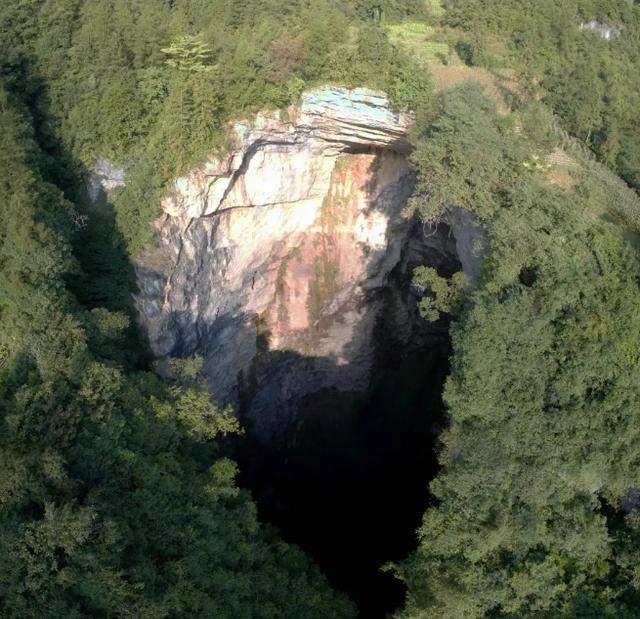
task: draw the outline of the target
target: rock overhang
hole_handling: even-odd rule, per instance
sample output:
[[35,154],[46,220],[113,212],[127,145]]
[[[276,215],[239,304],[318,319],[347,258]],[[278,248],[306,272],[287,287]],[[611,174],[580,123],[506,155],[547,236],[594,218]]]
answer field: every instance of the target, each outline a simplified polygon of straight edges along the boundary
[[[472,259],[477,230],[463,218],[451,218],[452,237],[443,231],[427,238],[402,214],[413,189],[414,176],[405,155],[411,150],[408,135],[413,116],[393,110],[386,95],[369,90],[326,87],[303,93],[299,103],[282,112],[268,112],[234,125],[231,149],[176,181],[163,202],[164,215],[155,222],[158,255],[137,265],[141,293],[136,304],[157,357],[203,355],[205,377],[216,399],[241,406],[266,441],[297,419],[300,401],[321,389],[366,390],[376,355],[375,329],[389,297],[395,299],[392,320],[401,347],[425,341],[430,328],[418,317],[416,296],[406,283],[412,267],[426,263],[446,268]],[[393,274],[399,270],[404,274],[398,281]]]
[[[236,122],[232,127],[232,146],[224,155],[211,158],[202,166],[184,177],[177,179],[162,202],[164,212],[171,216],[188,220],[238,206],[262,206],[291,200],[286,194],[287,188],[278,189],[277,168],[283,170],[280,178],[299,178],[312,159],[318,168],[318,155],[335,158],[340,152],[371,149],[386,149],[405,154],[410,150],[408,130],[412,121],[412,114],[393,110],[386,94],[363,88],[325,87],[303,93],[299,103],[291,106],[284,112],[280,111],[259,113],[253,120]],[[270,182],[264,184],[264,195],[248,194],[243,187],[233,187],[240,176],[250,176],[268,155],[275,168],[262,176]],[[319,173],[326,181],[331,167],[330,162],[307,176],[312,181]],[[300,200],[303,193],[313,193],[313,187],[305,185],[299,187],[295,200]]]

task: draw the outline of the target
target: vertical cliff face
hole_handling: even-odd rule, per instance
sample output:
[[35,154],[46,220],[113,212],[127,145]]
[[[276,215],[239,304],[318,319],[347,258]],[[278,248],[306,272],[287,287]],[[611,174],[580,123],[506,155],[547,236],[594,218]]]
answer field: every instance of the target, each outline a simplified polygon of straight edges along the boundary
[[[430,263],[445,271],[456,270],[458,257],[469,254],[469,225],[458,225],[459,253],[455,237],[445,225],[436,234],[426,234],[418,224],[401,216],[414,182],[405,158],[409,149],[406,134],[411,117],[392,112],[385,96],[368,91],[325,88],[305,94],[300,105],[272,115],[260,115],[251,123],[236,124],[234,145],[224,157],[217,158],[177,182],[163,203],[164,214],[155,224],[157,244],[143,255],[137,268],[141,291],[137,303],[154,351],[159,357],[203,355],[205,376],[216,399],[238,405],[263,440],[272,441],[300,421],[301,402],[321,390],[357,391],[366,389],[374,364],[380,353],[377,332],[383,319],[398,347],[428,345],[430,327],[418,319],[409,279],[412,265]],[[473,271],[473,259],[465,260]]]

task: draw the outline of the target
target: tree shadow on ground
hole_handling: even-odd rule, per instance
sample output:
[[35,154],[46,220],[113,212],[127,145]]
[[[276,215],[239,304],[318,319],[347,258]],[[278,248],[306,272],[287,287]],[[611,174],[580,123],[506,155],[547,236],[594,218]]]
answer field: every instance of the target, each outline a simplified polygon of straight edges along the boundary
[[56,130],[56,119],[52,112],[47,80],[39,74],[35,60],[24,55],[13,55],[6,87],[30,114],[35,137],[41,152],[37,164],[44,179],[62,191],[66,199],[72,203],[75,213],[73,220],[75,230],[71,240],[73,252],[79,267],[77,271],[67,274],[65,279],[69,289],[81,305],[87,309],[101,308],[126,315],[130,324],[120,341],[123,349],[116,360],[130,368],[147,368],[151,357],[147,339],[138,327],[134,296],[138,291],[137,281],[133,264],[127,252],[125,240],[118,227],[115,212],[105,192],[101,188],[96,196],[90,196],[89,183],[92,173],[61,139]]

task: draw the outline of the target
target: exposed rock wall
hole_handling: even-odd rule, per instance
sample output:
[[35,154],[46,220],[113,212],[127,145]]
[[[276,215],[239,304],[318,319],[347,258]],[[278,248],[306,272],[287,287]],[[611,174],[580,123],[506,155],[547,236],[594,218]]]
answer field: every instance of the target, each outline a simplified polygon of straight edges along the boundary
[[[305,94],[300,104],[281,113],[259,115],[252,123],[236,123],[234,145],[225,156],[214,159],[177,182],[163,202],[164,215],[155,223],[157,245],[145,252],[137,268],[141,290],[137,303],[154,351],[161,357],[200,354],[205,358],[204,374],[216,398],[239,405],[261,437],[269,441],[296,421],[300,400],[326,387],[349,391],[365,390],[376,355],[375,327],[393,304],[390,320],[399,345],[426,342],[430,327],[418,319],[409,279],[411,266],[427,262],[454,271],[457,265],[455,240],[446,225],[430,236],[401,215],[414,181],[405,157],[409,147],[406,135],[411,117],[391,111],[385,96],[361,89],[325,88]],[[463,257],[471,251],[468,228],[462,221],[456,223]]]
[[406,153],[410,147],[406,136],[411,116],[392,112],[385,96],[364,89],[324,88],[304,94],[300,104],[285,111],[258,115],[253,122],[238,122],[234,127],[234,145],[225,156],[210,159],[203,167],[176,181],[172,190],[162,203],[164,212],[185,222],[230,208],[264,206],[322,200],[327,190],[328,182],[338,153],[362,149],[381,148]]
[[619,38],[621,36],[622,32],[621,28],[611,25],[603,23],[594,19],[588,22],[584,22],[580,24],[580,31],[587,32],[591,32],[597,34],[606,40],[609,41]]
[[95,163],[89,173],[87,180],[87,188],[90,200],[95,204],[100,201],[100,194],[103,192],[107,194],[114,189],[125,185],[125,173],[124,168],[120,167],[106,158],[99,158]]

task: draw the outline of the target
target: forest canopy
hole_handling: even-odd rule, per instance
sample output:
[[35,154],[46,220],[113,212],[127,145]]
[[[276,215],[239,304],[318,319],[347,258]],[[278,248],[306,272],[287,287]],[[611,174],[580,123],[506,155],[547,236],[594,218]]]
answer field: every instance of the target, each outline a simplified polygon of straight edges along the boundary
[[[596,179],[582,174],[572,192],[549,185],[546,168],[523,167],[537,145],[514,134],[477,86],[465,86],[442,95],[438,118],[419,133],[414,159],[423,183],[423,198],[416,199],[427,220],[443,209],[465,208],[486,224],[489,248],[481,283],[463,299],[453,330],[452,370],[444,390],[451,424],[442,437],[441,472],[430,487],[439,502],[425,514],[418,552],[398,569],[410,588],[405,616],[472,617],[496,616],[635,617],[639,604],[637,556],[640,540],[635,489],[638,483],[640,452],[634,448],[640,423],[640,272],[636,250],[624,240],[619,226],[593,219],[599,195]],[[472,144],[491,145],[491,155],[473,157],[467,129],[473,125]],[[430,276],[439,309],[443,285]],[[432,301],[423,310],[432,319]],[[435,180],[439,187],[427,191]]]
[[240,430],[230,411],[218,409],[203,389],[167,384],[151,373],[124,367],[119,356],[136,342],[125,337],[129,316],[100,307],[86,309],[70,292],[64,278],[81,267],[73,255],[74,209],[56,186],[46,181],[39,167],[47,160],[39,149],[26,115],[6,91],[0,89],[0,185],[2,240],[0,281],[1,345],[6,352],[0,373],[0,607],[4,616],[35,617],[126,616],[162,617],[175,616],[353,616],[349,602],[330,590],[320,573],[298,549],[288,546],[257,522],[256,509],[247,493],[235,486],[236,465],[222,454],[219,440]]
[[[408,588],[403,617],[636,617],[640,606],[640,267],[637,247],[640,230],[640,4],[626,0],[451,0],[443,2],[408,0],[14,0],[0,6],[0,568],[0,615],[20,617],[142,616],[147,617],[352,617],[357,612],[345,596],[333,590],[310,559],[259,521],[251,496],[236,484],[236,466],[225,451],[228,439],[243,432],[231,411],[215,404],[198,381],[164,380],[155,374],[130,300],[136,282],[130,261],[148,241],[166,183],[210,154],[225,149],[228,121],[294,103],[305,89],[326,82],[387,90],[394,107],[415,112],[410,161],[417,179],[410,212],[432,225],[466,212],[482,228],[482,272],[474,282],[459,272],[448,280],[427,266],[416,272],[415,284],[426,293],[421,308],[427,320],[450,316],[453,351],[445,393],[449,425],[441,437],[440,472],[430,486],[432,505],[424,516],[415,553],[391,567]],[[85,181],[93,165],[104,158],[126,168],[127,184],[110,195],[114,210],[91,211]],[[611,38],[580,27],[591,22],[613,28]]]

